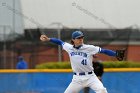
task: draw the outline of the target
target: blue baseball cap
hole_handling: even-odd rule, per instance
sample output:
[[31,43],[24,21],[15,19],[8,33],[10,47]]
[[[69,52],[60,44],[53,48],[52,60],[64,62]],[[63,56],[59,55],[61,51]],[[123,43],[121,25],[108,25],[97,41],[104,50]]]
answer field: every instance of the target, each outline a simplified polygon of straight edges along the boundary
[[23,56],[19,56],[18,58],[19,60],[23,60],[24,59]]
[[84,37],[84,34],[80,31],[74,31],[72,34],[72,39],[76,39],[80,37]]

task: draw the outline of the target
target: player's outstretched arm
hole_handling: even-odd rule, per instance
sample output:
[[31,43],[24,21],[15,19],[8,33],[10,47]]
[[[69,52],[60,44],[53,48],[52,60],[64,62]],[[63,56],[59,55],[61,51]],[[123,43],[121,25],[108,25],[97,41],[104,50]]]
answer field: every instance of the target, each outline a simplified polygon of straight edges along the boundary
[[118,50],[114,51],[107,49],[102,49],[101,48],[100,53],[103,53],[107,55],[116,57],[119,61],[122,61],[124,58],[126,49]]
[[44,41],[49,41],[56,44],[61,45],[64,43],[62,40],[55,38],[50,38],[46,35],[41,35],[40,38],[41,41],[46,42]]
[[116,56],[116,52],[108,49],[105,49],[101,48],[100,53],[103,53],[109,56],[114,56],[115,57]]

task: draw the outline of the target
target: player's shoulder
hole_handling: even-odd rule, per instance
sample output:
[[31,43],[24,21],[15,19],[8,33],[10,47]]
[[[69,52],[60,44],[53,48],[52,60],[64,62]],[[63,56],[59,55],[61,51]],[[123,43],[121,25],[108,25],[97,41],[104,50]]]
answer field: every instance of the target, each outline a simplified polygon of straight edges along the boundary
[[84,49],[88,49],[90,51],[96,50],[100,50],[100,47],[98,46],[93,45],[89,44],[84,44],[83,47]]
[[89,48],[92,47],[96,47],[94,45],[88,44],[83,44],[83,47]]
[[72,44],[65,42],[61,45],[63,46],[70,47],[74,46]]

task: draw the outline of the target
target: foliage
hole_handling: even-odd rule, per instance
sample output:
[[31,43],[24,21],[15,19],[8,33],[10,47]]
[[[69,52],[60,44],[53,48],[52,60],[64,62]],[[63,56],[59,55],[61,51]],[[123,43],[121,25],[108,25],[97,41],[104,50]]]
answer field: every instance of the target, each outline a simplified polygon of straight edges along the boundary
[[70,69],[71,67],[70,62],[49,62],[41,64],[40,64],[35,67],[38,69],[47,69],[45,68],[50,69]]
[[[120,61],[122,62],[118,61],[114,61],[112,62],[103,62],[104,67],[107,68],[134,68],[138,67],[139,69],[140,65],[140,62],[129,62],[123,61],[125,62]],[[38,69],[70,69],[71,67],[70,62],[48,62],[46,63],[39,64],[35,67]]]
[[139,63],[137,62],[138,63],[134,62],[127,62],[123,61],[125,62],[116,61],[114,62],[104,62],[103,64],[105,68],[135,68],[140,67],[140,61]]

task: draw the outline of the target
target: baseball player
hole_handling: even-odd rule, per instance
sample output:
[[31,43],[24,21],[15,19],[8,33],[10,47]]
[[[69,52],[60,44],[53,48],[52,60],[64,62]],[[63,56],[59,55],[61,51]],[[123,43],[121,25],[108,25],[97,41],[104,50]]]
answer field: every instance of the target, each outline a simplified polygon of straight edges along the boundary
[[[114,56],[114,57],[118,55],[120,53],[117,53],[114,51],[108,49],[104,49],[97,46],[84,44],[84,34],[80,31],[74,31],[72,34],[71,44],[66,42],[63,42],[62,40],[54,38],[50,38],[46,36],[48,35],[41,35],[40,38],[41,41],[49,41],[56,44],[61,45],[66,52],[68,53],[70,60],[73,72],[73,78],[70,84],[67,89],[66,89],[64,93],[77,93],[82,89],[85,87],[89,87],[95,91],[97,93],[107,93],[107,91],[105,87],[104,87],[102,83],[97,77],[93,71],[92,61],[93,59],[93,55],[97,54],[98,53],[103,53],[110,56]],[[121,59],[119,56],[118,59],[119,57],[121,61]]]

